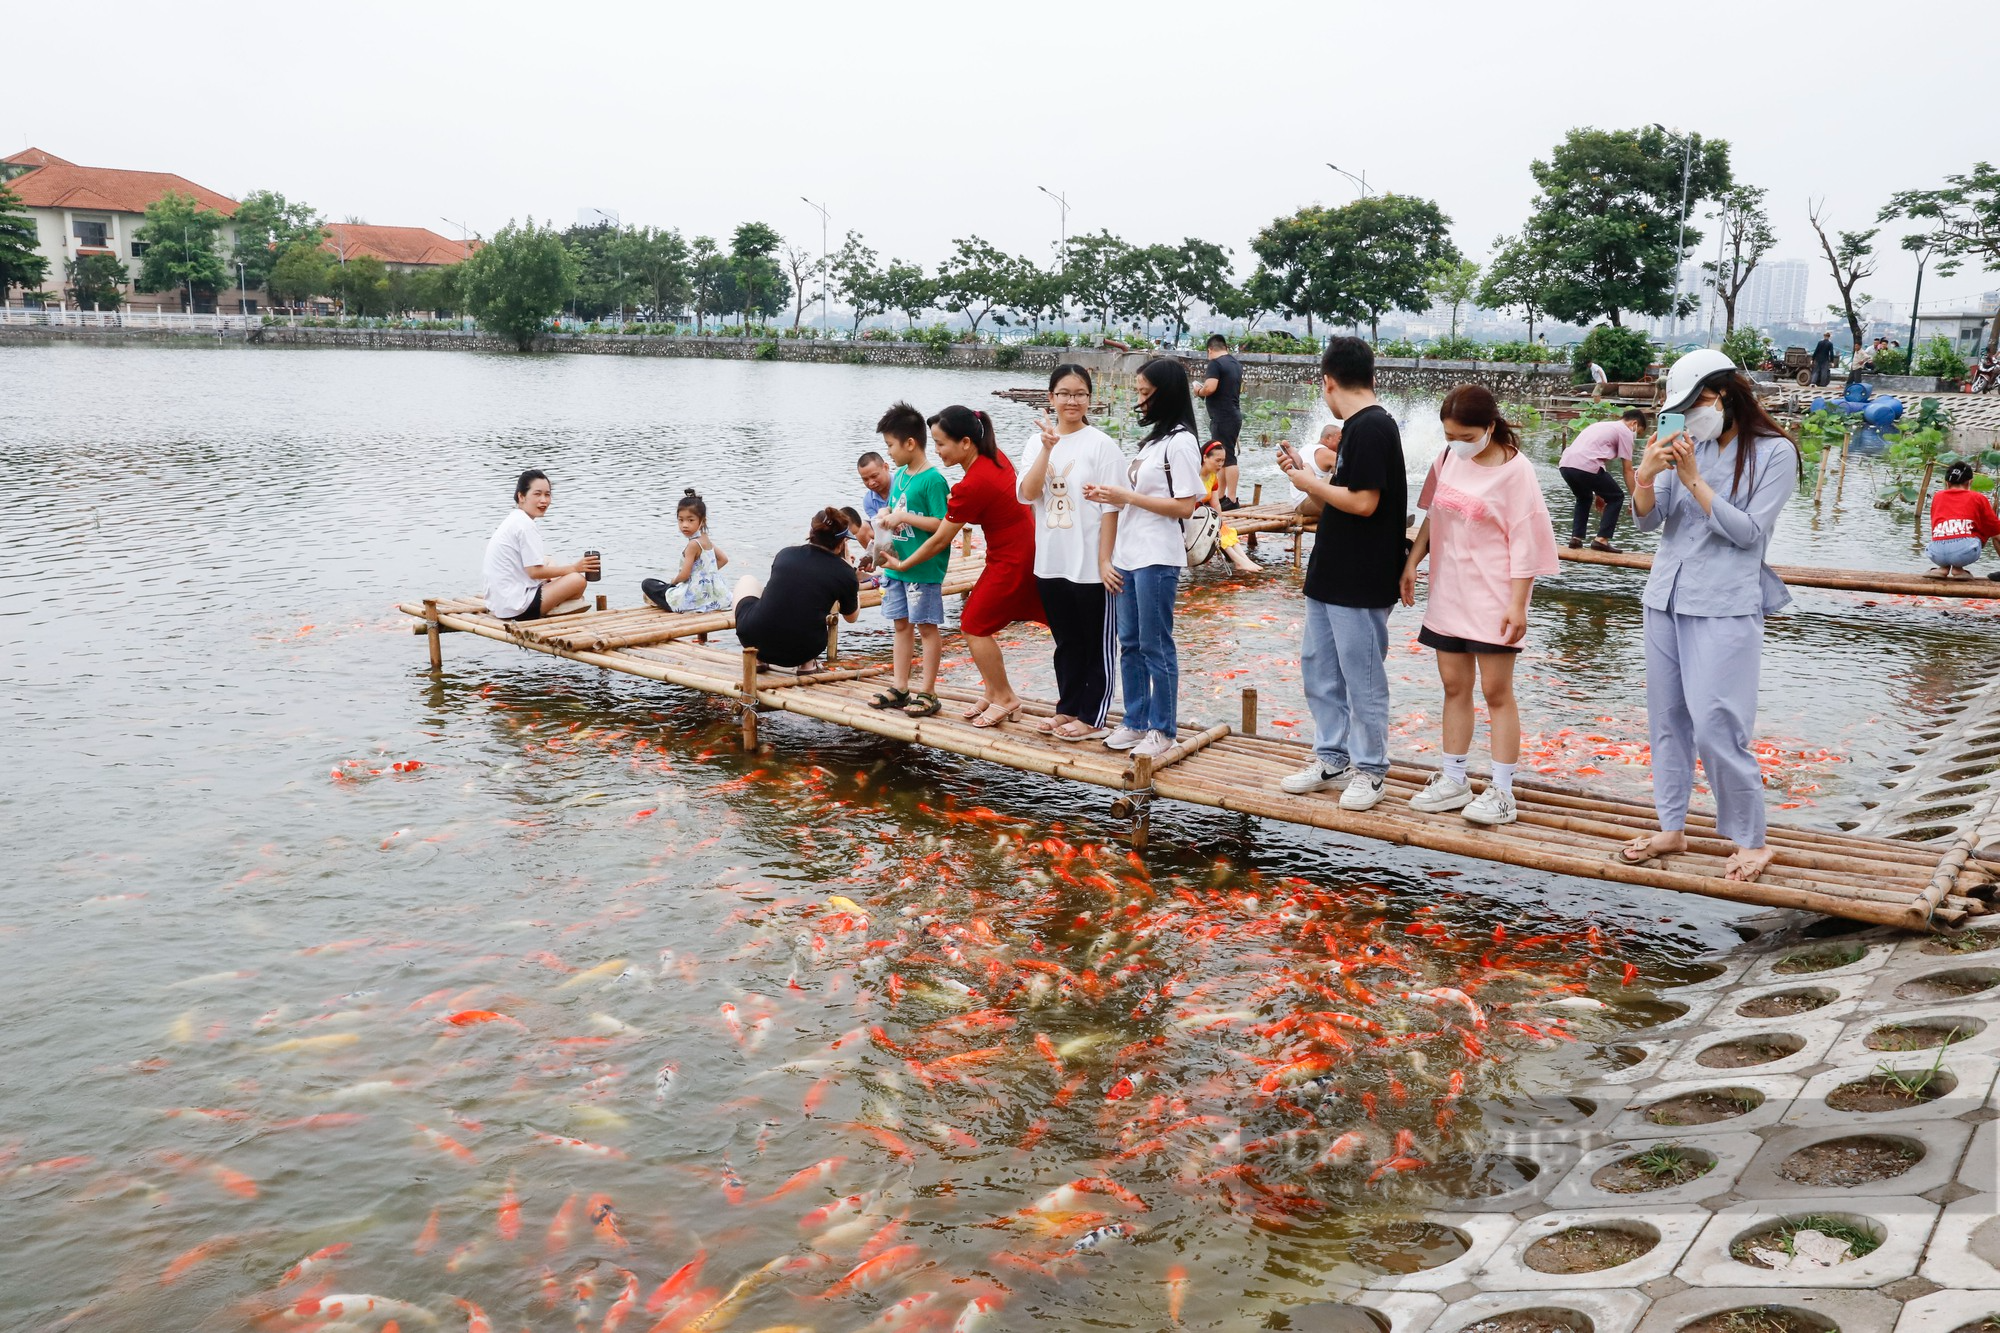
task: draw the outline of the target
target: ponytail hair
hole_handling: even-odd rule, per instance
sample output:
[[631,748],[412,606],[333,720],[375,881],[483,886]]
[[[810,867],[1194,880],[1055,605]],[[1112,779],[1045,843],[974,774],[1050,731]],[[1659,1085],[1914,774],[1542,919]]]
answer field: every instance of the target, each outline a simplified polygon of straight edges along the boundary
[[1502,416],[1496,397],[1488,388],[1475,383],[1465,383],[1454,387],[1446,396],[1440,408],[1440,420],[1456,423],[1465,428],[1491,431],[1491,441],[1520,452],[1520,438],[1517,429]]
[[808,539],[810,544],[828,552],[838,553],[844,548],[849,536],[848,522],[839,508],[828,507],[816,512],[812,517]]
[[998,449],[992,421],[987,412],[968,408],[961,405],[951,405],[927,419],[927,424],[942,430],[950,439],[970,441],[979,455],[1011,470],[1011,466]]
[[1947,486],[1955,486],[1967,484],[1972,478],[1974,470],[1970,462],[1961,460],[1951,464],[1945,474],[1945,482]]
[[704,500],[694,488],[688,487],[676,506],[676,513],[693,512],[704,528],[707,520],[707,512]]

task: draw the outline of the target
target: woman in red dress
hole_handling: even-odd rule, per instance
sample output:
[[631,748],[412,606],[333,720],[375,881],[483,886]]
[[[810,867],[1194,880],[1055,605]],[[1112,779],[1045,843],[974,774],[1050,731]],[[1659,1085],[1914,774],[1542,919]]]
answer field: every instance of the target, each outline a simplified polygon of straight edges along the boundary
[[982,680],[982,698],[964,714],[976,727],[995,728],[1018,714],[1023,703],[1010,684],[996,635],[1014,621],[1046,622],[1033,574],[1035,539],[1030,509],[1019,501],[1013,464],[998,450],[989,414],[954,405],[927,419],[941,462],[964,469],[962,478],[951,490],[946,517],[923,545],[905,559],[884,558],[879,563],[896,570],[918,565],[945,549],[966,525],[979,525],[986,544],[986,563],[962,610],[961,627]]

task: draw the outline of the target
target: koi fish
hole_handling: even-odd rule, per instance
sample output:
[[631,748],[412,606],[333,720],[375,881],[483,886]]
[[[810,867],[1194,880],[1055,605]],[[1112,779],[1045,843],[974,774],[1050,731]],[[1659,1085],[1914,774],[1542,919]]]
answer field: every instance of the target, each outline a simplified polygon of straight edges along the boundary
[[467,1313],[467,1333],[492,1333],[492,1325],[487,1315],[478,1305],[464,1298],[454,1298],[454,1303]]
[[303,1258],[284,1273],[280,1280],[280,1285],[289,1285],[298,1281],[316,1268],[322,1266],[350,1249],[352,1245],[343,1242],[329,1245]]
[[667,1304],[691,1290],[706,1261],[706,1251],[702,1250],[660,1284],[647,1299],[644,1307],[647,1314],[656,1314],[666,1308]]
[[852,1294],[872,1291],[917,1266],[922,1259],[922,1250],[917,1245],[907,1244],[892,1249],[859,1264],[822,1293],[820,1299],[829,1300]]
[[593,1143],[580,1139],[557,1135],[531,1129],[531,1137],[548,1146],[562,1148],[609,1160],[625,1160],[626,1154],[621,1150],[610,1146]]
[[1188,1281],[1188,1275],[1186,1269],[1178,1264],[1169,1269],[1166,1279],[1168,1297],[1170,1322],[1176,1325],[1180,1324],[1183,1301]]
[[1314,1169],[1326,1166],[1342,1164],[1352,1159],[1366,1143],[1368,1136],[1358,1131],[1349,1131],[1338,1136],[1312,1163]]
[[1121,1222],[1096,1228],[1077,1238],[1069,1247],[1066,1253],[1070,1255],[1081,1255],[1095,1252],[1112,1241],[1128,1239],[1137,1234],[1137,1229],[1130,1224]]

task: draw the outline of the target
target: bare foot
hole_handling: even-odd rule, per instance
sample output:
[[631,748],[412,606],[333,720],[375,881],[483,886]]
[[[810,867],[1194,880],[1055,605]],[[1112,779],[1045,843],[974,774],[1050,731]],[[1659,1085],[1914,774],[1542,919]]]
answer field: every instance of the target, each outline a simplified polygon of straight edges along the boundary
[[1662,856],[1683,852],[1687,848],[1684,830],[1658,832],[1651,835],[1635,838],[1620,849],[1619,858],[1627,864],[1638,865]]
[[1751,849],[1740,849],[1729,858],[1725,878],[1730,881],[1743,882],[1754,882],[1771,863],[1775,855],[1774,850],[1768,847]]

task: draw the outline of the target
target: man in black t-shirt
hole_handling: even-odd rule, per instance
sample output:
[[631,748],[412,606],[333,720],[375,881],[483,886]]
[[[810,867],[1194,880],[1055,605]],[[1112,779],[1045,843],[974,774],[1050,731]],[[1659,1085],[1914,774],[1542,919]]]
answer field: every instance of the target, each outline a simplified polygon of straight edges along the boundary
[[1220,492],[1226,501],[1221,507],[1228,510],[1237,507],[1237,489],[1239,473],[1237,450],[1242,424],[1240,394],[1243,372],[1241,365],[1228,351],[1228,341],[1220,334],[1213,334],[1207,341],[1208,362],[1204,379],[1194,387],[1195,393],[1206,400],[1209,422],[1209,439],[1222,442],[1226,450]]
[[1322,358],[1324,398],[1342,427],[1334,473],[1324,482],[1287,443],[1278,460],[1293,486],[1321,504],[1317,535],[1306,573],[1302,682],[1315,723],[1315,754],[1303,769],[1281,780],[1285,792],[1303,794],[1339,785],[1343,810],[1371,809],[1387,791],[1389,702],[1386,663],[1389,612],[1397,601],[1405,555],[1407,480],[1398,424],[1375,399],[1373,350],[1357,337],[1332,338]]

